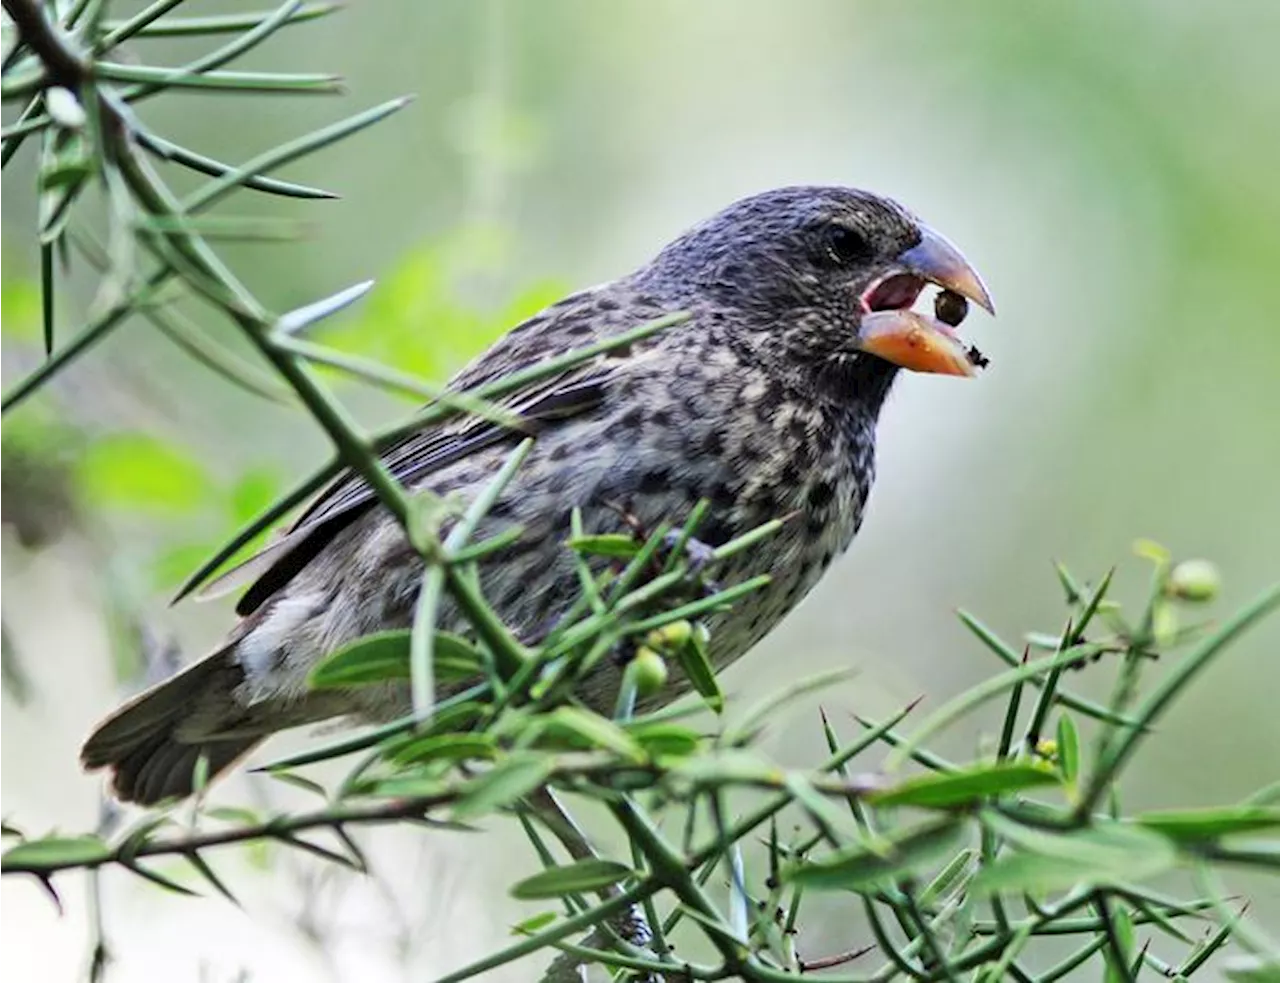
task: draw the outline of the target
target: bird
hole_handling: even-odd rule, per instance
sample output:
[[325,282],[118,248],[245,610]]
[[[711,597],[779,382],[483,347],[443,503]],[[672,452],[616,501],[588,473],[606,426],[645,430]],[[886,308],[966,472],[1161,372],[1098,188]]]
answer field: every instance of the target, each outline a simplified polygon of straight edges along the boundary
[[[891,198],[849,187],[806,185],[775,188],[739,200],[675,238],[643,266],[606,284],[574,293],[517,325],[449,381],[448,389],[462,392],[678,311],[687,320],[511,393],[500,402],[525,425],[472,416],[428,426],[380,449],[382,464],[407,490],[472,498],[485,487],[519,441],[534,433],[530,451],[475,533],[481,539],[517,524],[521,537],[480,565],[480,588],[517,638],[533,644],[580,593],[573,555],[566,543],[574,508],[588,532],[619,530],[619,505],[644,528],[681,524],[697,502],[707,503],[696,540],[712,549],[774,518],[790,516],[775,535],[735,555],[716,576],[726,581],[767,572],[769,583],[709,620],[708,658],[718,670],[744,654],[805,596],[858,532],[874,478],[877,420],[900,370],[971,377],[976,364],[950,324],[911,308],[929,285],[995,313],[983,279],[953,244]],[[338,475],[271,545],[237,572],[249,585],[235,606],[239,620],[214,652],[128,701],[98,725],[81,749],[85,769],[108,769],[116,798],[145,805],[190,795],[201,757],[209,778],[226,771],[274,732],[335,717],[374,722],[400,718],[412,709],[408,683],[335,690],[309,690],[307,675],[326,655],[367,634],[411,625],[425,562],[392,514],[358,473]],[[603,659],[574,692],[591,708],[610,713],[623,668]],[[438,616],[440,628],[466,630],[459,612],[447,602]]]

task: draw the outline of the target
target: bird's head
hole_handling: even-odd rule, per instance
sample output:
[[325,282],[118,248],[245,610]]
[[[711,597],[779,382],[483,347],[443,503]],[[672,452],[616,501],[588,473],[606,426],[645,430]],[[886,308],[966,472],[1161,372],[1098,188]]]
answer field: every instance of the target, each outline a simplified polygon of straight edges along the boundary
[[869,386],[886,390],[897,369],[965,376],[974,374],[977,355],[957,338],[950,323],[910,309],[927,285],[933,284],[993,312],[993,303],[980,277],[955,247],[897,203],[867,192],[843,187],[785,187],[738,201],[669,244],[639,276],[644,287],[694,309],[711,307],[728,315],[717,320],[739,332],[765,356],[784,360],[791,371],[806,374],[824,387],[860,391]]

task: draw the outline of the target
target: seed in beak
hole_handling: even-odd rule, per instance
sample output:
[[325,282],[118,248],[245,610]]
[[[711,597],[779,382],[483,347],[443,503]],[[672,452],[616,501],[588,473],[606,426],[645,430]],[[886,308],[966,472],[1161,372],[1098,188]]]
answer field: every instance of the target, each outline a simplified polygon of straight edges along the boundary
[[963,322],[968,312],[968,301],[962,296],[949,290],[942,290],[935,296],[935,315],[939,321],[952,327],[956,327]]

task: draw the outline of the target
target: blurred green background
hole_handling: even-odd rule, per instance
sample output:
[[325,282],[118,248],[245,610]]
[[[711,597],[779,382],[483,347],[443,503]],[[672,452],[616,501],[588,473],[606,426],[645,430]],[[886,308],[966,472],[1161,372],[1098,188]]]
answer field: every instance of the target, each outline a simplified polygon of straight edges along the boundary
[[[1280,336],[1275,271],[1280,265],[1280,5],[1269,0],[1052,3],[660,2],[380,0],[289,31],[243,60],[243,67],[340,72],[349,81],[346,99],[226,99],[175,95],[144,104],[142,117],[173,140],[233,161],[391,95],[417,94],[409,110],[283,175],[342,192],[340,202],[299,203],[240,195],[229,210],[300,217],[310,229],[303,243],[229,247],[234,267],[276,310],[297,306],[369,277],[380,284],[321,338],[441,380],[517,319],[567,291],[626,273],[681,230],[737,197],[781,183],[847,183],[894,195],[959,244],[992,286],[1000,317],[971,316],[965,330],[994,360],[977,383],[914,376],[899,383],[882,422],[878,487],[857,545],[786,624],[728,674],[727,687],[746,702],[796,676],[852,663],[860,677],[823,701],[829,709],[879,715],[921,693],[934,705],[997,668],[952,615],[962,605],[1009,636],[1057,627],[1063,613],[1050,558],[1092,578],[1119,561],[1121,596],[1140,598],[1147,570],[1130,553],[1136,536],[1218,561],[1227,579],[1222,614],[1280,573]],[[141,322],[135,321],[4,426],[4,623],[22,679],[3,696],[3,811],[32,829],[92,827],[99,785],[76,768],[77,743],[115,698],[137,620],[191,656],[212,644],[230,620],[230,602],[166,608],[173,587],[220,538],[321,457],[325,443],[302,414],[233,389]],[[533,869],[527,849],[505,832],[480,839],[382,834],[375,853],[386,861],[378,885],[328,884],[313,871],[272,869],[240,912],[219,901],[174,901],[121,879],[108,883],[115,979],[319,979],[419,979],[467,960],[504,936],[516,906],[501,894],[513,865]],[[1280,776],[1280,623],[1273,621],[1235,647],[1164,721],[1125,787],[1133,808],[1233,802]],[[4,172],[4,384],[38,363],[38,299],[32,279],[32,162],[29,148]],[[88,930],[76,887],[61,921],[32,888],[3,884],[5,957],[55,980],[78,978]],[[801,951],[828,952],[866,941],[849,903],[836,902],[808,924]],[[768,747],[787,763],[815,761],[821,737],[810,705],[777,724]],[[410,405],[342,383],[340,391],[366,420],[381,421]],[[148,64],[177,64],[203,49],[177,40],[135,43]],[[58,301],[65,325],[84,312],[94,281],[75,275]],[[1261,924],[1280,923],[1276,886],[1242,882]],[[995,723],[977,717],[951,733],[949,751],[967,757]],[[235,347],[229,328],[192,309],[208,339]],[[253,7],[206,1],[193,14]],[[235,781],[224,797],[265,794]],[[528,979],[527,966],[492,978]]]

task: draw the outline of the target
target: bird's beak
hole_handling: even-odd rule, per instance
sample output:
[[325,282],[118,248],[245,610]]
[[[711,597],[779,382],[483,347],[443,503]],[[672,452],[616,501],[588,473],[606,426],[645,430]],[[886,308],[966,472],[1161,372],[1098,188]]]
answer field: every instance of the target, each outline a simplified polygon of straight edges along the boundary
[[922,237],[920,242],[900,255],[899,260],[905,270],[968,299],[994,316],[995,311],[992,299],[980,276],[956,247],[940,234],[927,227],[922,227]]
[[[910,310],[909,303],[893,309],[871,309],[862,316],[859,332],[859,346],[863,350],[909,370],[961,376],[975,375],[975,355],[957,336],[951,326],[933,317]],[[954,245],[932,230],[924,226],[920,242],[900,254],[894,275],[918,278],[916,294],[921,281],[932,283],[972,301],[994,315],[992,299],[980,276]]]

